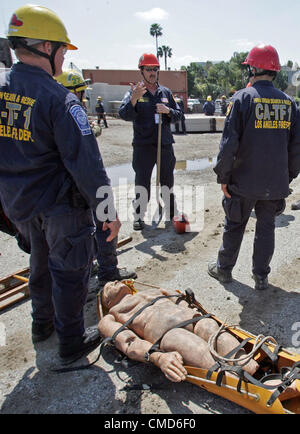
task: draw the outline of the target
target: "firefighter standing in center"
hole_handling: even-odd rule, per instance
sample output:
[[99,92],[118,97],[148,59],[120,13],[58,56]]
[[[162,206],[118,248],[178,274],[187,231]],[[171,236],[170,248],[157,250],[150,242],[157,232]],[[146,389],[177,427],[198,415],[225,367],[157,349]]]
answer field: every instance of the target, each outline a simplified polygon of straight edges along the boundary
[[[142,80],[136,85],[131,84],[131,89],[125,96],[119,110],[119,114],[121,118],[127,121],[133,121],[133,128],[134,132],[133,143],[133,167],[135,174],[136,198],[134,202],[134,219],[133,230],[141,230],[145,227],[144,218],[150,197],[151,179],[152,172],[157,160],[158,126],[158,115],[162,114],[162,134],[161,141],[162,145],[161,160],[161,182],[162,190],[165,186],[170,193],[169,203],[165,203],[166,211],[166,218],[171,220],[177,212],[175,197],[173,193],[174,179],[174,171],[176,160],[173,147],[174,139],[171,131],[170,124],[178,122],[181,118],[182,114],[180,109],[176,103],[170,90],[158,83],[159,75],[160,65],[155,54],[145,54],[140,57],[138,68],[141,70]],[[145,200],[140,200],[141,188],[146,192],[145,196]]]
[[[118,236],[109,242],[106,241],[109,235],[109,229],[103,231],[103,222],[98,219],[94,211],[94,217],[97,229],[96,232],[96,237],[98,246],[97,253],[97,258],[98,266],[92,268],[97,272],[98,283],[100,288],[103,286],[109,281],[121,280],[134,278],[138,277],[135,271],[127,269],[126,267],[118,268],[117,246],[118,242]],[[55,79],[61,84],[70,91],[75,94],[81,103],[83,102],[85,92],[88,88],[88,80],[84,80],[83,76],[78,72],[74,70],[66,70]],[[92,124],[91,127],[93,132],[97,137],[99,134],[100,126]]]
[[271,270],[270,265],[275,245],[275,216],[284,211],[285,199],[289,194],[289,183],[298,176],[300,169],[300,126],[299,113],[293,100],[287,95],[274,87],[273,81],[280,68],[279,56],[275,48],[269,45],[259,45],[251,50],[244,64],[248,65],[249,75],[253,76],[253,85],[236,93],[229,106],[216,166],[217,181],[220,185],[224,194],[223,207],[226,215],[222,246],[219,251],[217,261],[209,264],[208,273],[222,283],[232,282],[232,270],[236,263],[246,226],[253,208],[257,218],[254,242],[252,276],[255,282],[255,289],[264,290],[268,288],[268,276]]
[[0,111],[2,116],[0,134],[0,200],[7,215],[16,226],[31,248],[29,286],[32,303],[32,339],[34,343],[47,339],[56,330],[59,342],[59,356],[63,364],[71,363],[96,347],[101,339],[95,328],[84,328],[84,311],[92,262],[96,252],[95,225],[92,211],[101,207],[108,212],[105,228],[110,230],[109,241],[116,237],[121,225],[113,205],[113,194],[94,135],[91,130],[86,114],[77,97],[55,81],[53,77],[61,74],[66,50],[78,49],[71,44],[63,23],[55,13],[43,6],[25,5],[14,13],[9,24],[8,39],[19,61],[9,72],[0,75]]

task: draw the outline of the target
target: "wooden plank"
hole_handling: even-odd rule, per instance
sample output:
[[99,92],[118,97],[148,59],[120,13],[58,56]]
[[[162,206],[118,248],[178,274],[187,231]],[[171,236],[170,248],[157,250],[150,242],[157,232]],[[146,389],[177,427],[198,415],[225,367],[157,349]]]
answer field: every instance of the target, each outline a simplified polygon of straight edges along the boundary
[[4,293],[0,295],[0,302],[1,302],[21,292],[26,293],[29,295],[28,285],[26,282],[25,284],[19,285],[19,287],[11,289],[9,289]]

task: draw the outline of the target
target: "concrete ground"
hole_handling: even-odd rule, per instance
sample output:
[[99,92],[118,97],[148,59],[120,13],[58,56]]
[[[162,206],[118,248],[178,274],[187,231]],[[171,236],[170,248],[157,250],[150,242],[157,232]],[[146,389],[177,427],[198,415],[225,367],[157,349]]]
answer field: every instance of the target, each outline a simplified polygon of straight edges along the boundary
[[[282,346],[300,354],[300,308],[300,254],[299,249],[300,211],[291,211],[291,202],[300,199],[300,178],[293,182],[294,193],[288,198],[286,211],[276,221],[276,251],[271,265],[270,288],[264,292],[254,292],[251,276],[251,262],[255,216],[250,217],[237,264],[234,270],[234,283],[224,286],[207,275],[207,263],[215,259],[221,242],[224,214],[221,205],[222,195],[212,168],[220,140],[221,134],[200,134],[176,135],[175,154],[181,163],[175,173],[175,182],[182,190],[198,186],[197,201],[193,191],[183,205],[201,218],[196,220],[194,232],[177,235],[171,227],[163,224],[156,229],[148,225],[142,233],[132,232],[131,205],[133,181],[130,174],[132,125],[119,120],[109,120],[109,129],[104,129],[99,141],[100,150],[109,173],[116,177],[116,173],[128,170],[128,183],[119,190],[116,179],[114,185],[117,202],[125,217],[123,201],[128,210],[127,222],[124,218],[119,239],[132,235],[133,241],[119,250],[119,267],[135,268],[138,274],[138,281],[173,289],[193,288],[197,298],[208,311],[230,324],[236,324],[254,334],[273,335]],[[167,381],[157,368],[150,365],[120,363],[118,356],[112,349],[105,351],[104,356],[89,370],[57,375],[51,370],[58,366],[57,353],[57,338],[54,333],[47,341],[33,346],[31,339],[31,304],[29,299],[0,313],[0,402],[1,414],[170,414],[182,414],[191,416],[195,414],[248,414],[248,410],[186,382],[177,384]],[[28,255],[19,250],[13,238],[0,232],[0,278],[4,277],[28,266]],[[96,294],[96,281],[92,277],[86,309],[86,326],[97,323]],[[126,390],[127,385],[148,384],[153,386],[153,390]],[[98,354],[96,350],[78,364],[95,360]]]

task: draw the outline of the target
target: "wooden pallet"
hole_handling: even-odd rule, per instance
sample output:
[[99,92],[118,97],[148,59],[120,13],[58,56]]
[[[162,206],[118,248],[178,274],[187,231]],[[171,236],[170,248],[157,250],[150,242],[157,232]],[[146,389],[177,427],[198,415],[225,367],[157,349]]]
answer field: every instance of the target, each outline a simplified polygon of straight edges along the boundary
[[28,282],[30,270],[26,268],[8,276],[0,280],[0,311],[4,310],[13,305],[28,298],[29,298],[29,293]]

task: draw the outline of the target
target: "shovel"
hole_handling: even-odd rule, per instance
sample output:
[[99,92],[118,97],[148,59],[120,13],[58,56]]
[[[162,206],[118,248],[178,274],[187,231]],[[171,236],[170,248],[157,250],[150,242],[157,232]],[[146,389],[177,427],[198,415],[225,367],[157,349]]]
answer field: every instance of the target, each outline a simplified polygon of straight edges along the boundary
[[160,190],[160,183],[161,161],[161,147],[162,125],[162,114],[159,114],[158,133],[157,154],[157,162],[156,189],[156,199],[158,207],[153,218],[153,220],[156,224],[157,225],[161,222],[163,215],[164,211],[163,207],[163,203]]

